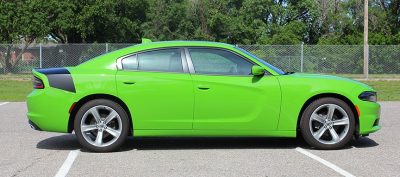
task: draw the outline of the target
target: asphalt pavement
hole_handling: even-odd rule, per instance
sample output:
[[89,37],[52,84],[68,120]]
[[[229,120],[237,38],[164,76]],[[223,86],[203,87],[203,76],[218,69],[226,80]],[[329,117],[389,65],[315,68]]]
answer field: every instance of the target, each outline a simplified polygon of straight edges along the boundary
[[22,102],[5,104],[0,102],[0,176],[139,176],[269,176],[383,176],[400,176],[400,102],[381,102],[382,108],[381,120],[382,130],[353,142],[344,149],[327,151],[310,149],[302,140],[290,138],[129,138],[119,152],[107,153],[92,153],[80,148],[74,134],[64,134],[34,131],[28,126],[26,115],[26,104]]

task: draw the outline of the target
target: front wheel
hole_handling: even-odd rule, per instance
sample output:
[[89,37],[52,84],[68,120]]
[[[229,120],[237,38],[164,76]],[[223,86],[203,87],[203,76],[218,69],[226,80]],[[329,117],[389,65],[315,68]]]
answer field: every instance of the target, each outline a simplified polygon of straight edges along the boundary
[[88,102],[83,105],[78,111],[76,115],[74,123],[74,127],[75,133],[80,144],[86,148],[92,151],[99,152],[106,152],[113,151],[120,147],[124,142],[128,134],[129,128],[129,124],[128,117],[124,109],[118,104],[112,101],[104,99],[97,99]]
[[322,98],[314,101],[307,107],[303,113],[300,124],[301,134],[302,132],[303,137],[308,144],[319,149],[338,149],[344,147],[351,139],[354,133],[355,129],[355,118],[353,112],[347,103],[339,99],[333,98],[327,97],[329,98]]

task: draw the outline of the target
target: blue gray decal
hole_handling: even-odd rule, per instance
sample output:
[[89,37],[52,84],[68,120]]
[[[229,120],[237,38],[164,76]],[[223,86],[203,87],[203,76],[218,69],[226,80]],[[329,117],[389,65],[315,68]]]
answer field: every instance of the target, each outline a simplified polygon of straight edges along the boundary
[[50,68],[46,69],[34,69],[37,71],[41,73],[46,75],[48,79],[50,87],[56,88],[71,92],[76,92],[72,77],[71,76],[70,72],[65,68]]

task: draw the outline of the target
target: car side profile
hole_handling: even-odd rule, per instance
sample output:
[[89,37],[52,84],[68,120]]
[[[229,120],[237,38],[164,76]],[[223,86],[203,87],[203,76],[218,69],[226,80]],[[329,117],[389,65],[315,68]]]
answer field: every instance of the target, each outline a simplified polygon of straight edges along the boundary
[[344,147],[353,137],[364,136],[379,130],[380,106],[377,102],[376,92],[370,87],[360,82],[335,76],[284,72],[252,54],[236,46],[222,43],[194,41],[166,41],[162,42],[147,42],[122,49],[100,56],[74,67],[39,69],[33,69],[34,78],[33,83],[35,89],[28,95],[27,101],[29,124],[36,130],[67,133],[75,132],[80,145],[92,151],[103,152],[118,150],[128,136],[143,137],[159,136],[244,137],[293,137],[302,136],[310,146],[320,149],[338,149]]

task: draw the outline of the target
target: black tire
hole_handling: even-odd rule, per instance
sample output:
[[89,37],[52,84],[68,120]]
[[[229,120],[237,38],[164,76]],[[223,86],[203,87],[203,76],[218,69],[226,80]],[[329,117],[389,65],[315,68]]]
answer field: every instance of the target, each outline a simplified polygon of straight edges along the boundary
[[[340,149],[347,145],[352,138],[354,134],[355,128],[356,126],[354,113],[347,103],[339,99],[330,97],[325,97],[314,101],[310,104],[306,108],[303,113],[300,122],[300,130],[303,138],[309,145],[318,149],[329,150]],[[327,138],[331,137],[334,143],[330,144],[331,143],[325,143],[321,142],[321,139],[317,140],[312,133],[315,127],[310,127],[310,122],[311,116],[315,110],[322,107],[328,104],[333,104],[338,106],[347,113],[348,121],[348,131],[343,130],[342,138],[338,142],[334,142],[332,134],[329,128],[322,134],[321,138]],[[341,130],[340,125],[336,126],[331,124],[331,128]],[[334,112],[339,115],[342,113],[339,111]],[[322,126],[326,126],[321,123]],[[327,115],[325,118],[330,116]],[[315,130],[318,131],[318,129]],[[326,134],[329,133],[329,135]],[[325,108],[328,109],[330,108]],[[340,108],[335,108],[338,109]],[[341,128],[344,129],[346,128]]]
[[[128,135],[130,129],[129,122],[129,117],[126,112],[119,104],[107,99],[96,99],[88,102],[81,106],[78,111],[75,117],[74,122],[74,128],[78,141],[82,146],[90,151],[97,152],[105,152],[116,151],[125,141]],[[117,112],[119,116],[121,123],[120,133],[119,137],[114,139],[110,145],[104,146],[96,146],[92,144],[86,139],[82,133],[81,126],[81,122],[84,117],[85,113],[90,109],[97,106],[105,106],[111,108]],[[98,131],[99,133],[99,129],[95,129],[91,131]],[[106,132],[105,128],[102,132]],[[111,134],[108,135],[111,136]]]

